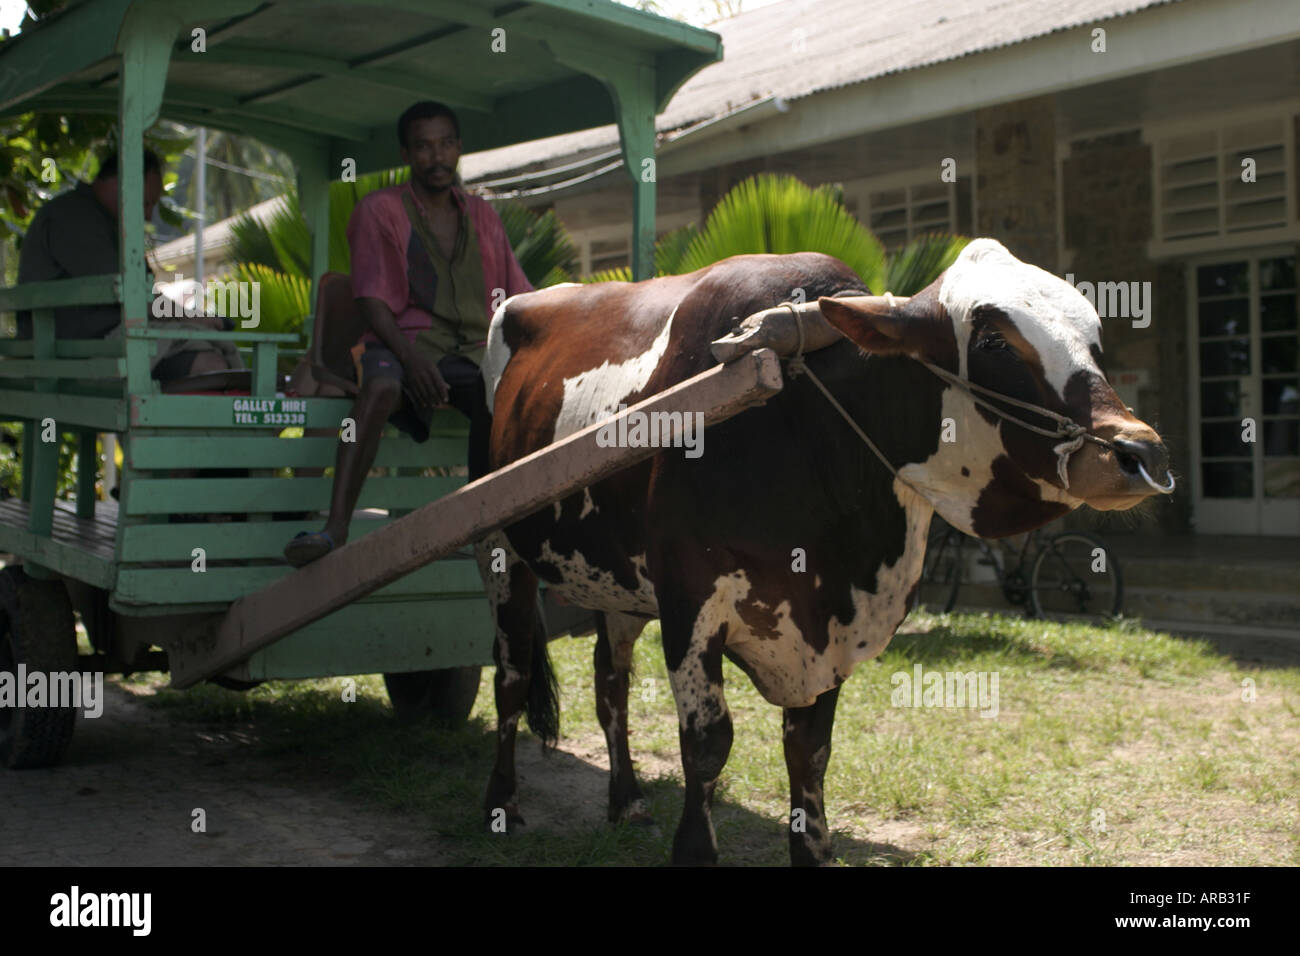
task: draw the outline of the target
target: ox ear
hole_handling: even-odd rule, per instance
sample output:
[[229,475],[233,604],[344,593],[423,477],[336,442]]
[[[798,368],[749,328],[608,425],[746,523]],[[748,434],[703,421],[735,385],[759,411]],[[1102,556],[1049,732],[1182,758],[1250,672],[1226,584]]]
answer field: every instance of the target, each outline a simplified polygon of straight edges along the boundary
[[828,322],[867,353],[881,355],[917,355],[921,352],[917,324],[908,320],[902,309],[909,299],[889,296],[857,296],[839,298],[821,297],[818,301],[819,309]]

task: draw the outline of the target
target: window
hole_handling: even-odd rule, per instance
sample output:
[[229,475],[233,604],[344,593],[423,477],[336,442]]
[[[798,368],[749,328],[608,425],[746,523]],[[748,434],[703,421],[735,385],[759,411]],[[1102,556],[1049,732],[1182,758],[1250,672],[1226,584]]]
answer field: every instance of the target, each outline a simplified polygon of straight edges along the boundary
[[[1200,239],[1255,235],[1291,226],[1291,146],[1286,118],[1279,116],[1165,137],[1157,141],[1153,154],[1156,166],[1156,234],[1161,242],[1179,243]],[[1254,181],[1243,181],[1244,163],[1253,164]]]
[[621,238],[609,239],[598,239],[590,241],[590,267],[588,274],[599,272],[604,270],[630,266],[630,240],[625,236]]
[[844,184],[844,201],[846,209],[855,215],[881,242],[886,249],[900,248],[919,235],[936,232],[944,233],[954,231],[956,201],[955,184],[934,181],[930,176],[923,182],[900,182],[891,176],[890,180],[863,180]]

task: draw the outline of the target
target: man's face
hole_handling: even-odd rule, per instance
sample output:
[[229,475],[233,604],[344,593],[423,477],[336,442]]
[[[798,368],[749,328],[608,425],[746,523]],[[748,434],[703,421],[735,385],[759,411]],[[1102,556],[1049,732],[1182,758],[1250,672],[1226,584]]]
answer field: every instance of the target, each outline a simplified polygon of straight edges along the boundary
[[439,192],[449,188],[455,183],[455,172],[461,153],[461,143],[450,120],[442,116],[434,118],[417,120],[407,127],[407,146],[402,149],[402,158],[410,166],[412,178],[430,191]]
[[[150,171],[145,176],[143,186],[143,206],[144,220],[148,223],[151,219],[163,193],[162,177],[157,171]],[[96,190],[100,200],[115,218],[118,218],[119,206],[117,176],[112,176],[100,181],[95,185],[103,187]]]

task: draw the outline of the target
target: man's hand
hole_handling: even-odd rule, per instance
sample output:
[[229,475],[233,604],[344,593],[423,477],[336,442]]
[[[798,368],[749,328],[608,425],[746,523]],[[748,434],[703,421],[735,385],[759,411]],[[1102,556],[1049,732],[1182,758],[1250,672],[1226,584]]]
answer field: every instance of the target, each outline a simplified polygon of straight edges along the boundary
[[449,387],[433,361],[412,346],[408,346],[399,356],[403,369],[405,380],[412,395],[419,404],[428,407],[447,404],[449,397]]
[[449,399],[449,387],[433,362],[417,350],[397,326],[396,319],[391,310],[383,300],[372,297],[361,297],[356,300],[360,312],[378,338],[397,358],[403,369],[406,388],[419,404],[429,407],[447,403]]

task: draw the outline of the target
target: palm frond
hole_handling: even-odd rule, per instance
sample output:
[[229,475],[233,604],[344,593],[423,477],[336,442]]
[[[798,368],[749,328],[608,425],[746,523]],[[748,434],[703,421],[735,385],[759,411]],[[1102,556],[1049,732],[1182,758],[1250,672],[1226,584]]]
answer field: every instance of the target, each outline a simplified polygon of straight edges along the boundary
[[792,176],[761,174],[740,182],[719,201],[697,236],[690,243],[678,266],[681,272],[691,271],[733,255],[752,253],[784,254],[814,250],[837,257],[856,272],[870,289],[879,290],[884,282],[884,252],[878,240],[843,206],[838,189],[828,186],[812,188]]
[[509,241],[522,270],[534,286],[540,288],[548,285],[571,280],[577,254],[576,248],[553,210],[547,210],[539,214],[519,203],[507,202],[495,207],[505,228]]
[[632,282],[632,269],[628,266],[623,266],[597,271],[585,277],[580,281],[587,284],[591,284],[603,282]]
[[259,312],[260,322],[255,331],[273,333],[301,333],[308,317],[311,313],[311,286],[309,278],[278,271],[259,263],[240,264],[236,270],[236,277],[240,282],[257,283],[259,299]]
[[954,261],[968,242],[969,238],[943,234],[926,234],[915,238],[902,249],[891,252],[887,257],[884,290],[900,296],[912,296],[928,285]]

